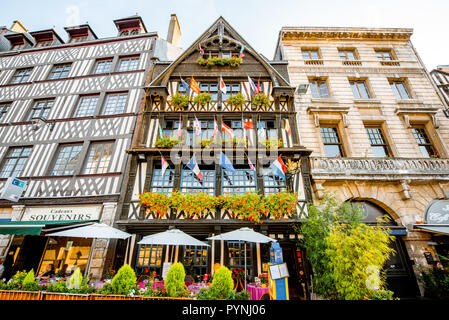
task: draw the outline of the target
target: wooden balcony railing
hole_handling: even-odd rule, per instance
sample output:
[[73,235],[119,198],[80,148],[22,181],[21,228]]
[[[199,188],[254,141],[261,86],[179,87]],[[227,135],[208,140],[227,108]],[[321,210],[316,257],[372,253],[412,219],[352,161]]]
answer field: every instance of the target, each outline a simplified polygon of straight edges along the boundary
[[340,158],[315,157],[311,157],[311,172],[314,179],[340,179],[353,180],[358,179],[381,180],[406,180],[410,179],[429,180],[449,180],[449,159],[425,158]]
[[152,111],[157,112],[161,111],[170,112],[209,112],[213,113],[220,112],[284,112],[294,111],[293,110],[289,110],[287,102],[281,102],[277,107],[272,100],[269,106],[260,106],[254,105],[251,101],[247,101],[240,107],[233,106],[229,105],[224,101],[220,103],[217,101],[212,101],[203,106],[197,103],[190,102],[186,108],[182,109],[177,109],[172,106],[168,103],[162,105],[159,103],[154,103],[151,105]]

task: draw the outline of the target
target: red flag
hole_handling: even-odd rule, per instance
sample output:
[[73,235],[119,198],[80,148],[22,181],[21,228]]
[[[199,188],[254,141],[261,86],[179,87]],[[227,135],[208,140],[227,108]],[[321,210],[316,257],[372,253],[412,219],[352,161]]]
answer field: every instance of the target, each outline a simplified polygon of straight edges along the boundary
[[255,92],[256,90],[256,94],[261,92],[260,87],[260,78],[259,78],[256,89]]
[[254,129],[254,126],[252,121],[250,120],[248,121],[243,121],[244,127],[244,129]]
[[198,84],[194,79],[192,75],[190,83],[190,87],[195,93],[200,94],[201,91]]
[[227,126],[223,121],[222,124],[222,131],[229,135],[232,138],[234,138],[234,134],[232,129]]

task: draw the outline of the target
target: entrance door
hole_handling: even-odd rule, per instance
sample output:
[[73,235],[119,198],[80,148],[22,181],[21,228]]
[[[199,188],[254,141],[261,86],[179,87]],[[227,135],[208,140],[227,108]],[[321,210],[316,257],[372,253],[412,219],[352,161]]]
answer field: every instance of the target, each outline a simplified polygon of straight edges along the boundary
[[302,279],[302,275],[298,263],[297,253],[296,246],[291,244],[289,245],[281,245],[283,252],[283,256],[284,262],[286,262],[289,275],[288,281],[289,295],[289,300],[302,300],[306,299],[305,290],[305,286],[302,285],[300,279]]
[[32,269],[37,273],[38,269],[48,238],[41,236],[25,236],[17,257],[12,267],[12,276],[18,271],[22,271],[24,270],[28,271]]

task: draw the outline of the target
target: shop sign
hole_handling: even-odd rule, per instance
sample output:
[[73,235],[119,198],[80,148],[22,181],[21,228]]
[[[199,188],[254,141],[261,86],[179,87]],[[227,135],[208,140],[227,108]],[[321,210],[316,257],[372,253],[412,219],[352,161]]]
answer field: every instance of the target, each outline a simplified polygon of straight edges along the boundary
[[5,186],[0,198],[16,202],[18,202],[23,192],[26,188],[27,184],[26,182],[12,177],[11,177],[6,180]]
[[101,204],[96,206],[59,206],[37,207],[30,207],[26,208],[22,221],[51,221],[74,220],[99,220],[100,216],[101,208]]
[[425,219],[427,224],[449,224],[449,200],[432,200],[426,209],[425,214]]

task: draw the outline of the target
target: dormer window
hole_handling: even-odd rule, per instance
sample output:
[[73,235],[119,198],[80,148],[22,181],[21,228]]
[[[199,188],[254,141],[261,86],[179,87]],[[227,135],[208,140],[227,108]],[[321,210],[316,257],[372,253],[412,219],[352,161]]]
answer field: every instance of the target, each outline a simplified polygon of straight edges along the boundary
[[88,39],[88,35],[86,34],[87,35],[76,36],[72,37],[70,41],[71,43],[82,42],[87,40]]
[[119,36],[129,36],[136,35],[147,32],[146,28],[140,16],[136,15],[130,17],[114,20],[114,22],[118,30],[118,32]]
[[36,47],[44,47],[51,46],[53,43],[53,39],[48,39],[50,40],[43,40],[39,41],[36,43]]
[[15,50],[22,49],[25,47],[25,43],[15,43],[17,44],[13,44],[11,47],[11,50]]
[[49,29],[45,30],[33,32],[29,34],[33,37],[36,42],[35,47],[47,47],[49,46],[63,44],[64,42],[59,36],[54,29]]
[[93,39],[98,39],[94,32],[93,31],[87,23],[83,25],[68,27],[64,28],[67,33],[68,33],[69,39],[69,43],[75,43],[82,42]]
[[120,32],[120,36],[122,36],[137,35],[141,32],[140,31],[139,29],[131,29],[127,30],[124,30]]

